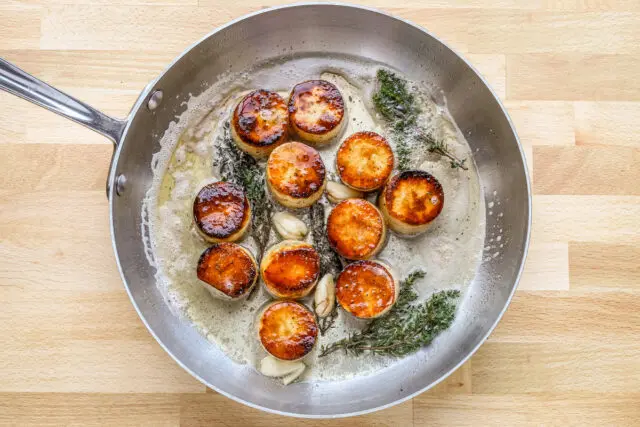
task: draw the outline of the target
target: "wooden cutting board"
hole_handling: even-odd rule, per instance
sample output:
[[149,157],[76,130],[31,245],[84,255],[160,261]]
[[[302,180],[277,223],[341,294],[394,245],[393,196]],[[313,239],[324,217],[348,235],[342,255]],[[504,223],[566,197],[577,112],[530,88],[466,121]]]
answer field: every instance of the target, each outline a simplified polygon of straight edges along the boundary
[[[437,388],[401,405],[371,415],[333,422],[291,420],[249,409],[209,390],[179,368],[149,335],[135,313],[120,282],[110,243],[105,183],[112,146],[101,136],[2,92],[0,95],[0,425],[356,425],[640,425],[640,0],[373,0],[369,3],[425,26],[460,52],[478,68],[505,102],[525,147],[533,182],[533,231],[529,259],[518,292],[502,323],[471,360]],[[10,0],[0,3],[0,55],[29,72],[112,115],[124,117],[142,88],[179,52],[213,28],[243,14],[281,1],[249,1],[239,4],[217,0]]]

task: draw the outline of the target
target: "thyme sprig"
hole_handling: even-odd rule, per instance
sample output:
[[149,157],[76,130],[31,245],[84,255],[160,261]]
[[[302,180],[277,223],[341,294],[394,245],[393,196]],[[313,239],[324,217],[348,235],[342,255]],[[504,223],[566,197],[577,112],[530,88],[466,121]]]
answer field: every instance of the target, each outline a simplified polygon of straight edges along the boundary
[[252,232],[251,236],[258,249],[259,257],[264,253],[270,236],[271,228],[271,215],[274,209],[273,202],[266,193],[265,173],[264,169],[254,158],[237,148],[231,137],[229,121],[223,125],[223,135],[217,139],[215,146],[216,152],[215,164],[219,170],[222,180],[235,183],[243,187],[252,208]]
[[328,316],[324,317],[319,317],[317,320],[318,326],[321,336],[325,335],[327,331],[333,327],[337,318],[338,314],[337,306],[334,306],[334,308]]
[[452,168],[460,168],[464,170],[469,170],[465,163],[467,159],[458,159],[449,149],[447,145],[443,140],[439,140],[432,134],[419,127],[417,119],[420,113],[420,108],[415,102],[415,97],[407,87],[407,82],[392,72],[384,69],[378,69],[376,76],[378,87],[372,98],[374,106],[379,113],[391,126],[396,144],[396,154],[398,161],[398,168],[402,171],[410,169],[412,165],[412,151],[408,140],[414,135],[420,142],[424,144],[427,151],[448,158]]
[[386,355],[399,357],[415,352],[425,346],[430,344],[437,335],[448,328],[454,320],[456,308],[456,300],[461,293],[456,290],[448,290],[435,293],[425,303],[415,304],[418,295],[412,287],[416,282],[425,276],[424,270],[413,271],[402,283],[397,302],[391,310],[385,316],[372,320],[362,331],[353,333],[348,337],[321,348],[319,357],[324,357],[337,351],[344,351],[345,354],[357,356],[367,351],[373,354]]
[[422,133],[417,136],[427,147],[427,151],[438,154],[449,159],[450,160],[451,168],[460,168],[464,170],[469,170],[465,163],[467,159],[465,157],[461,160],[456,157],[450,152],[446,143],[442,140],[438,140],[434,138],[432,134]]

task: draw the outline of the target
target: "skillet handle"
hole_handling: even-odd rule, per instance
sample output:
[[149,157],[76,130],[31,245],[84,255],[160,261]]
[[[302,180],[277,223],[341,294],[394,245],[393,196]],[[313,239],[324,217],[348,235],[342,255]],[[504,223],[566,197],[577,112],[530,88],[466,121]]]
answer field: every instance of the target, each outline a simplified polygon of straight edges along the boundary
[[109,138],[115,145],[119,144],[127,121],[112,118],[84,103],[58,90],[20,69],[4,59],[0,57],[0,88],[40,106],[83,125]]

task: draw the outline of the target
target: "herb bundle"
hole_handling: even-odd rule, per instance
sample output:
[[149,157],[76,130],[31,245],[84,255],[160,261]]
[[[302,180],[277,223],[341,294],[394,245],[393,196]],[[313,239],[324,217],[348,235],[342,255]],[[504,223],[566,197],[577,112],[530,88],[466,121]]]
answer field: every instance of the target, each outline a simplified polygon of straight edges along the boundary
[[253,230],[252,237],[258,249],[259,257],[263,253],[267,246],[271,230],[271,215],[274,209],[273,203],[266,193],[265,171],[253,157],[237,148],[230,135],[230,124],[226,121],[223,134],[215,143],[216,155],[215,164],[219,170],[222,180],[241,185],[244,189],[252,208],[252,224]]
[[396,153],[398,160],[398,168],[403,171],[411,168],[412,154],[408,139],[413,137],[423,144],[428,152],[435,153],[447,158],[450,162],[452,168],[468,169],[465,164],[466,159],[459,160],[448,148],[445,142],[437,139],[431,134],[420,128],[417,121],[421,109],[416,105],[414,95],[408,90],[406,80],[399,77],[394,73],[384,69],[379,69],[376,75],[378,87],[372,98],[374,106],[380,114],[392,127],[396,143]]
[[456,308],[456,300],[461,293],[456,290],[442,291],[434,294],[426,302],[419,304],[414,304],[419,295],[413,290],[414,283],[425,276],[425,271],[414,271],[402,282],[397,302],[387,315],[373,320],[361,331],[354,333],[348,337],[321,348],[319,357],[324,357],[334,352],[342,350],[345,354],[358,355],[368,351],[374,354],[386,355],[399,357],[415,352],[424,346],[429,345],[437,335],[448,328],[454,320]]

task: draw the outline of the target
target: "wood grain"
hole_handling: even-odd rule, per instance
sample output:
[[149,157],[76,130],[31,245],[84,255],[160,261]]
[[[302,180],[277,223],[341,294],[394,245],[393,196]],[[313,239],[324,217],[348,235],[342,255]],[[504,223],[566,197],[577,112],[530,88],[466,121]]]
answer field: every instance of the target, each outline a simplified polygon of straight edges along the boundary
[[535,145],[570,146],[575,144],[575,134],[574,121],[575,113],[573,104],[569,102],[545,101],[513,101],[507,100],[505,104],[509,114],[516,127],[521,143],[526,147],[531,147]]
[[640,102],[574,102],[576,145],[616,145],[640,147],[640,121],[636,119],[640,116]]
[[[446,41],[450,41],[456,48],[473,53],[502,53],[518,55],[527,54],[574,54],[578,52],[592,54],[637,54],[640,49],[639,15],[628,13],[609,12],[605,13],[557,11],[477,8],[467,9],[421,9],[409,8],[405,9],[391,9],[395,14],[420,22],[428,29],[441,35]],[[602,37],[603,32],[607,32],[607,37]]]
[[535,147],[533,151],[534,162],[546,166],[534,169],[534,194],[598,195],[623,195],[636,196],[640,195],[640,168],[636,167],[640,164],[640,149],[629,147]]
[[0,424],[5,425],[28,426],[97,426],[106,425],[129,426],[178,426],[180,419],[180,394],[99,394],[77,393],[0,393]]
[[[603,343],[625,345],[640,341],[640,294],[621,291],[615,291],[599,293],[572,290],[570,292],[550,291],[521,292],[517,294],[504,318],[489,339],[490,342],[507,343],[554,343],[572,346],[583,344],[597,345]],[[630,363],[638,362],[638,354],[628,359]],[[576,363],[582,363],[582,359],[576,359]]]
[[569,272],[569,253],[568,244],[564,242],[555,242],[539,243],[534,238],[531,242],[524,271],[518,287],[519,290],[568,290],[570,287]]
[[[110,244],[107,201],[103,192],[113,146],[101,136],[7,94],[0,93],[0,387],[0,425],[157,426],[242,425],[368,425],[387,426],[490,425],[640,426],[640,107],[640,2],[636,0],[408,0],[400,4],[385,0],[355,0],[359,3],[382,8],[426,27],[463,54],[487,80],[508,109],[522,141],[533,182],[533,230],[528,260],[516,297],[497,329],[471,360],[431,390],[401,405],[370,415],[344,420],[307,421],[287,419],[249,409],[205,388],[172,361],[144,329],[121,284]],[[243,14],[283,2],[279,0],[248,0],[240,4],[211,0],[10,0],[0,3],[0,56],[113,116],[124,117],[142,89],[174,56],[213,28]]]
[[30,49],[39,47],[41,11],[39,7],[31,7],[19,4],[2,4],[0,7],[0,35],[0,49]]
[[533,238],[546,242],[567,242],[571,241],[634,244],[640,244],[640,236],[637,232],[637,225],[640,220],[640,197],[634,196],[611,196],[573,195],[560,197],[553,195],[534,195],[533,200],[533,209],[532,234]]
[[640,351],[640,343],[615,344],[595,343],[567,345],[561,342],[555,343],[496,343],[490,342],[483,346],[474,357],[473,383],[472,392],[480,394],[494,394],[590,392],[596,390],[602,393],[624,393],[628,390],[640,388],[640,372],[628,370],[624,363]]
[[411,425],[413,421],[413,402],[411,401],[390,408],[386,411],[353,418],[348,418],[334,421],[318,420],[287,419],[277,415],[267,414],[252,408],[248,408],[216,393],[206,394],[189,394],[181,396],[181,416],[180,425],[188,427],[195,426],[229,425],[250,426],[258,425],[268,427],[282,426],[283,421],[288,426],[324,426],[328,425],[345,426],[385,426],[392,427],[398,425]]
[[560,54],[556,53],[515,54],[507,56],[507,98],[516,100],[579,101],[640,101],[640,87],[633,75],[640,65],[640,55],[618,54],[594,54],[590,51],[583,53],[568,52]]
[[480,394],[464,395],[456,394],[443,397],[424,394],[414,399],[414,425],[445,426],[475,425],[474,420],[479,422],[484,426],[502,426],[506,425],[523,426],[538,426],[542,425],[565,426],[605,425],[626,426],[636,425],[640,412],[637,404],[640,398],[637,393],[614,394],[600,393],[536,393],[532,394],[518,394],[486,395]]
[[[194,41],[199,39],[216,27],[228,21],[235,16],[226,7],[214,7],[202,8],[191,6],[169,6],[154,8],[146,6],[78,5],[62,5],[49,8],[42,21],[40,48],[45,49],[78,50],[137,50],[170,51],[175,56]],[[159,31],[162,36],[162,41],[157,40]],[[186,25],[175,25],[178,21]]]
[[620,289],[638,292],[640,281],[640,246],[594,243],[586,243],[572,242],[569,246],[569,260],[571,283],[575,289],[609,290]]

